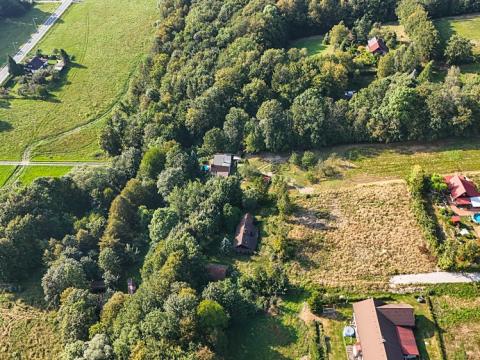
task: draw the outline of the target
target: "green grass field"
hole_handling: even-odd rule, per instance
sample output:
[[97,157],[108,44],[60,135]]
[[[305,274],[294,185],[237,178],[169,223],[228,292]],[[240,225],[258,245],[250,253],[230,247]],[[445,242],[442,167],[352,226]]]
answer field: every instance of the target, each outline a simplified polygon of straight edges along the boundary
[[[419,144],[415,143],[393,144],[386,145],[382,144],[338,146],[322,151],[317,152],[319,158],[326,159],[333,155],[337,160],[333,163],[338,166],[339,175],[322,182],[326,186],[334,186],[353,183],[366,183],[384,180],[403,179],[409,174],[414,165],[421,165],[426,171],[443,174],[470,171],[480,171],[480,144],[477,138],[471,139],[456,139]],[[273,171],[284,176],[298,186],[306,186],[310,184],[307,172],[296,166],[291,165],[287,162],[289,155],[285,155],[274,161],[261,157],[252,157],[248,162],[263,172]],[[272,167],[272,162],[277,164]],[[316,173],[315,168],[311,172]]]
[[34,180],[39,177],[60,177],[68,173],[72,168],[68,166],[27,166],[22,172],[19,178],[20,182],[25,185],[30,184]]
[[316,36],[312,36],[299,39],[293,41],[290,45],[291,48],[300,48],[298,49],[307,48],[308,55],[312,56],[317,55],[331,51],[331,46],[323,44],[323,35],[318,35]]
[[15,166],[0,166],[0,187],[2,187],[11,175],[15,169]]
[[7,56],[16,53],[16,49],[28,40],[30,36],[35,30],[34,19],[38,25],[42,24],[54,10],[58,7],[58,3],[43,3],[41,4],[36,4],[27,12],[23,16],[16,18],[0,20],[0,65],[6,63]]
[[[86,0],[72,6],[53,29],[39,45],[44,52],[49,53],[55,48],[63,48],[74,57],[74,63],[64,79],[64,84],[46,101],[17,99],[11,100],[9,105],[0,109],[0,120],[10,123],[11,129],[0,133],[0,159],[19,159],[24,149],[42,139],[48,139],[95,120],[106,114],[124,93],[128,82],[129,75],[136,69],[139,62],[151,45],[155,12],[155,1],[151,0],[132,1],[128,0]],[[90,148],[87,152],[80,152],[77,156],[83,160],[87,157],[97,158],[99,151],[96,133],[86,131],[81,146]],[[78,147],[78,137],[72,136],[70,140],[54,147],[62,154],[70,154],[69,159],[75,158]],[[47,146],[44,153],[35,151],[35,156],[49,158],[56,156]]]
[[440,19],[434,22],[440,34],[443,43],[445,43],[453,34],[457,34],[466,38],[470,39],[475,45],[474,52],[478,54],[480,53],[480,14],[475,14],[471,15],[467,15],[463,16]]
[[49,140],[43,141],[36,146],[31,155],[33,160],[38,161],[74,161],[103,160],[107,157],[103,152],[99,150],[98,141],[99,134],[101,129],[105,123],[103,119],[70,134]]

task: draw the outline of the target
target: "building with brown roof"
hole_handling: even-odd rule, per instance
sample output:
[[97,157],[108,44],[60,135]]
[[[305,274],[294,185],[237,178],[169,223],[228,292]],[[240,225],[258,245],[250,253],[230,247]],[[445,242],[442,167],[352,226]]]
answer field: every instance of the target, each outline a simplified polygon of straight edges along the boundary
[[382,39],[376,37],[372,37],[368,42],[367,47],[369,52],[373,54],[377,54],[382,55],[386,54],[389,50],[388,48]]
[[254,218],[250,213],[246,213],[242,218],[240,222],[237,227],[234,242],[234,250],[241,253],[252,253],[256,250],[258,239],[258,230],[254,224]]
[[223,280],[227,277],[228,266],[226,265],[210,263],[206,265],[206,271],[209,279],[213,281],[218,281]]
[[355,348],[356,359],[361,360],[407,360],[419,358],[419,351],[415,339],[413,329],[415,326],[415,320],[413,307],[406,304],[386,304],[380,301],[372,299],[368,299],[353,304],[355,329],[358,342]]

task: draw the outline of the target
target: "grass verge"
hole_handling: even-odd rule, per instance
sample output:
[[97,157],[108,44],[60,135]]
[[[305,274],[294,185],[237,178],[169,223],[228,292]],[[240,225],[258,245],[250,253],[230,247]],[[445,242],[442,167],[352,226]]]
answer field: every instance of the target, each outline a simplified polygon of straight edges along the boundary
[[60,177],[68,173],[72,168],[68,166],[27,166],[22,172],[19,178],[19,180],[22,184],[27,185],[34,181],[36,178],[43,177]]
[[14,171],[16,167],[14,166],[0,166],[0,187],[2,187],[10,177]]

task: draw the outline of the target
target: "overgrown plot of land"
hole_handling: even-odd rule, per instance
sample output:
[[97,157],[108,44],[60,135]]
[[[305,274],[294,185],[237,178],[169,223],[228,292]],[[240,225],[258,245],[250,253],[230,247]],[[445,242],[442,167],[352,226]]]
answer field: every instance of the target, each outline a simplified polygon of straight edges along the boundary
[[35,24],[40,25],[48,18],[59,5],[59,3],[36,3],[33,7],[22,16],[17,18],[5,19],[0,19],[0,66],[2,66],[6,63],[7,55],[13,55],[21,45],[25,43],[36,30]]
[[477,294],[473,296],[464,296],[461,291],[454,290],[449,294],[443,294],[433,298],[433,304],[437,317],[439,325],[442,330],[447,356],[447,359],[463,359],[472,360],[480,358],[480,299]]
[[[155,2],[148,0],[135,1],[123,0],[106,0],[102,1],[86,0],[72,6],[47,36],[38,46],[46,53],[51,53],[54,48],[64,48],[73,58],[73,65],[67,72],[63,82],[52,94],[51,98],[47,101],[18,99],[11,100],[9,106],[0,109],[0,120],[10,123],[11,130],[0,133],[0,159],[19,159],[24,149],[39,140],[57,135],[94,120],[109,111],[125,91],[129,76],[136,68],[142,56],[152,44],[150,35],[153,30],[153,23],[155,16]],[[65,144],[61,149],[62,153],[68,153],[69,146],[76,148],[75,138],[69,143]],[[92,138],[90,142],[84,142],[98,147],[96,138]]]
[[32,359],[45,360],[56,359],[62,348],[55,324],[55,313],[37,309],[19,302],[14,302],[8,299],[4,296],[0,296],[0,354],[2,359]]
[[366,285],[380,288],[386,286],[390,275],[434,271],[435,261],[422,253],[425,245],[419,228],[410,209],[410,201],[405,184],[398,183],[381,185],[348,187],[321,191],[315,194],[301,197],[297,200],[298,209],[292,219],[294,227],[290,234],[298,243],[298,262],[294,268],[298,279],[309,279],[316,283],[321,283],[332,286],[359,286]]

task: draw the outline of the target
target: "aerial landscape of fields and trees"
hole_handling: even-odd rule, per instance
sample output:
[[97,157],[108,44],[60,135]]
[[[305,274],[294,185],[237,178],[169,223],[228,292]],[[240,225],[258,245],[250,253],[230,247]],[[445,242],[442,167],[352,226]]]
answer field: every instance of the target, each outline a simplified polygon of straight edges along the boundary
[[141,359],[328,359],[373,360],[426,359],[435,360],[480,359],[480,2],[475,0],[121,0],[82,0],[72,4],[21,62],[12,57],[61,3],[0,0],[0,62],[10,74],[0,89],[0,359],[80,360]]

